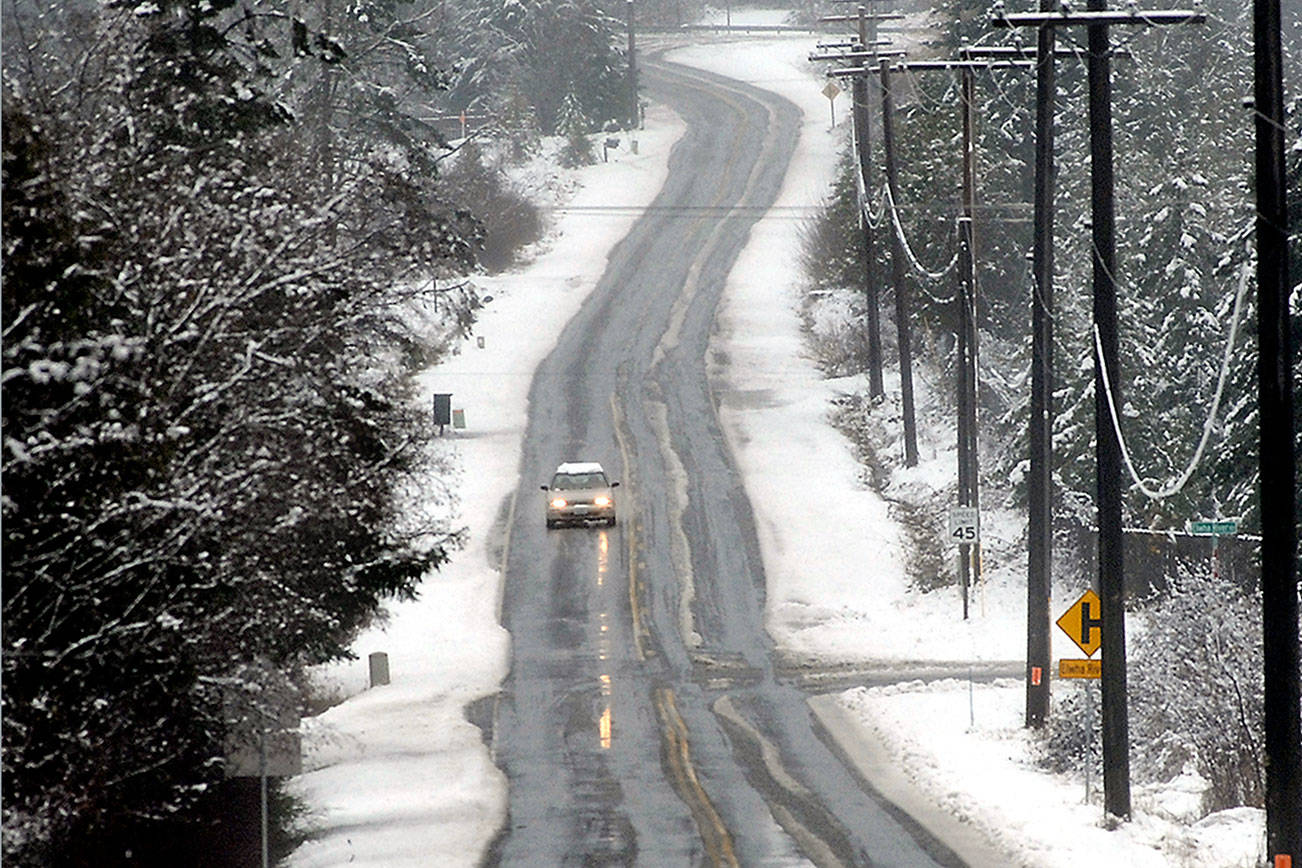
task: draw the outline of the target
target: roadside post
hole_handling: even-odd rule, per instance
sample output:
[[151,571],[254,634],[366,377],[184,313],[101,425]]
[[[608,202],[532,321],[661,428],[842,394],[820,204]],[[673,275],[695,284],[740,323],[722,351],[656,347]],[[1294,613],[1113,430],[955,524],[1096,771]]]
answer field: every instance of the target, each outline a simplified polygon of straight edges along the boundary
[[1220,575],[1218,555],[1218,544],[1220,536],[1235,536],[1238,532],[1238,522],[1234,519],[1202,519],[1189,521],[1187,526],[1189,533],[1198,536],[1211,536],[1211,571],[1214,579],[1219,579]]
[[970,561],[971,547],[980,543],[980,531],[979,508],[974,506],[957,506],[951,508],[948,516],[947,537],[950,542],[959,545],[960,583],[964,621],[969,618],[969,572],[962,567]]
[[823,95],[829,100],[829,104],[831,120],[831,127],[835,128],[836,124],[835,113],[835,98],[841,93],[841,89],[834,81],[828,81],[822,91]]
[[[1102,643],[1102,603],[1097,594],[1089,588],[1059,617],[1056,624],[1087,657],[1083,659],[1059,659],[1059,679],[1084,679],[1096,681],[1102,678],[1102,660],[1093,656],[1100,651]],[[1091,796],[1091,784],[1093,753],[1094,700],[1092,687],[1087,682],[1085,686],[1086,702],[1086,734],[1085,781],[1087,804]]]

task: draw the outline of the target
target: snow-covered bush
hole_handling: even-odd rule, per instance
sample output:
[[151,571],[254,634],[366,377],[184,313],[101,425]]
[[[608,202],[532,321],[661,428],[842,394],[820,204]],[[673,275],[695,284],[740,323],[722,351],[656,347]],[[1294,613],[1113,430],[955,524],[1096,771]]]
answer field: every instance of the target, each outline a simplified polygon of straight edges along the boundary
[[[832,186],[820,209],[800,225],[800,260],[803,272],[809,282],[809,289],[817,293],[834,290],[864,289],[865,274],[862,253],[862,237],[858,223],[857,187],[851,149],[847,147]],[[884,247],[878,243],[879,275],[885,275]]]
[[1188,760],[1210,784],[1208,809],[1215,810],[1242,805],[1259,807],[1263,805],[1262,737],[1263,679],[1261,605],[1259,592],[1246,593],[1227,580],[1212,577],[1208,571],[1191,570],[1172,580],[1169,592],[1140,611],[1134,639],[1134,665],[1129,668],[1132,725],[1145,750],[1136,752],[1141,771],[1166,777],[1178,772]]
[[543,230],[543,222],[538,210],[528,199],[517,191],[501,168],[490,163],[483,150],[472,141],[460,149],[455,160],[443,167],[441,187],[446,194],[481,217],[483,228],[483,241],[478,253],[478,263],[490,272],[508,267],[519,249],[539,239]]
[[[1203,809],[1208,812],[1239,806],[1263,806],[1264,793],[1262,761],[1262,643],[1259,596],[1200,570],[1188,570],[1169,580],[1169,589],[1132,614],[1127,665],[1132,777],[1137,783],[1165,783],[1190,769],[1206,782]],[[1083,771],[1086,754],[1092,757],[1095,776],[1100,773],[1098,689],[1091,683],[1056,688],[1052,717],[1040,736],[1040,762],[1054,771]]]
[[566,140],[559,156],[560,163],[567,168],[575,168],[595,163],[595,156],[592,143],[589,135],[594,126],[589,117],[584,113],[578,96],[571,91],[562,103],[557,120],[557,130]]

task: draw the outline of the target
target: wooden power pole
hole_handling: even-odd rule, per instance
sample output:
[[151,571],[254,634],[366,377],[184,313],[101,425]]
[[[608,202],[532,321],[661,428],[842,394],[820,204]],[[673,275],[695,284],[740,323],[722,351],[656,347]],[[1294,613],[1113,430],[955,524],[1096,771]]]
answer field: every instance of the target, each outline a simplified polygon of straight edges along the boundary
[[[879,277],[877,273],[873,228],[870,223],[871,181],[871,127],[868,109],[868,88],[866,76],[860,75],[852,79],[853,125],[863,199],[859,204],[864,265],[865,301],[868,341],[869,395],[874,399],[884,396],[880,326]],[[869,44],[869,22],[865,7],[861,5],[858,9],[858,49],[864,52]],[[868,61],[860,59],[859,65],[864,67]],[[872,37],[875,43],[875,27]]]
[[1256,134],[1258,337],[1259,456],[1264,674],[1264,735],[1266,786],[1267,846],[1274,865],[1302,866],[1302,736],[1299,719],[1299,614],[1297,566],[1296,475],[1289,311],[1287,220],[1280,0],[1254,0],[1254,101]]
[[633,0],[626,0],[628,75],[628,99],[629,121],[627,129],[634,130],[640,128],[641,114],[638,92],[638,81],[636,59],[636,51],[634,5]]
[[[906,468],[917,466],[918,455],[913,383],[909,293],[903,246],[898,230],[892,229],[889,233],[892,241],[891,260],[900,369],[902,416]],[[879,67],[882,95],[883,144],[888,195],[888,219],[893,222],[898,214],[899,192],[893,124],[893,105],[889,64],[881,63]]]
[[1106,10],[1106,0],[1089,0],[1086,12],[995,13],[990,23],[1004,27],[1033,26],[1039,28],[1084,25],[1087,29],[1091,160],[1093,276],[1093,323],[1097,347],[1095,371],[1097,502],[1099,533],[1099,591],[1102,613],[1102,728],[1105,812],[1124,819],[1131,816],[1128,715],[1125,644],[1125,594],[1122,525],[1122,460],[1117,428],[1109,408],[1109,386],[1114,405],[1120,407],[1115,274],[1115,227],[1109,26],[1118,25],[1149,25],[1203,22],[1205,14],[1192,11],[1143,11],[1133,7],[1116,12]]
[[853,60],[862,73],[852,77],[851,87],[853,128],[858,170],[863,186],[863,198],[859,203],[864,276],[869,386],[870,398],[881,398],[884,394],[880,321],[880,277],[877,272],[874,230],[869,221],[869,205],[871,198],[871,127],[868,102],[867,63],[878,59],[876,25],[879,20],[900,18],[900,13],[869,14],[864,5],[858,5],[855,16],[829,16],[819,20],[827,22],[856,22],[858,43],[850,43],[851,51],[810,55],[810,60]]
[[[1048,719],[1050,703],[1052,559],[1052,501],[1053,355],[1052,351],[1053,297],[1054,159],[1055,29],[1047,26],[1038,29],[1037,46],[1036,121],[1034,188],[1034,230],[1033,251],[1031,389],[1029,431],[1027,621],[1026,702],[1025,725],[1039,728]],[[1052,11],[1053,0],[1041,0],[1041,11]]]

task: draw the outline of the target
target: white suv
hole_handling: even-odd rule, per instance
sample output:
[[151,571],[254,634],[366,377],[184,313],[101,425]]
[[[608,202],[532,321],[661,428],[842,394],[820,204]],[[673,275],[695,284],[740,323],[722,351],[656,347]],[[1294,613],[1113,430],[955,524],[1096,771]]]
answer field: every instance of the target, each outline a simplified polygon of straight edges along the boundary
[[542,485],[541,489],[547,493],[545,511],[547,528],[553,528],[564,523],[584,523],[601,520],[608,526],[616,525],[616,508],[613,490],[620,482],[610,482],[602,466],[595,462],[572,462],[559,465],[552,478],[550,485]]

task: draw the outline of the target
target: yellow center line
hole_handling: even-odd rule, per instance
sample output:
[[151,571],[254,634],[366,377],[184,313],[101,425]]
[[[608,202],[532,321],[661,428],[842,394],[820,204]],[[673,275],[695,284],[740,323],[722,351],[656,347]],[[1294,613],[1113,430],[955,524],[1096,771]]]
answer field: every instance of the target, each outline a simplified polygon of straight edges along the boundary
[[617,388],[610,394],[610,405],[614,430],[624,469],[624,486],[628,495],[624,500],[626,505],[621,510],[627,549],[628,577],[628,590],[635,648],[639,660],[646,660],[645,640],[646,630],[642,617],[639,589],[639,571],[638,520],[636,515],[629,515],[627,504],[630,500],[636,504],[636,475],[630,450],[631,438],[627,429],[627,423]]
[[[673,786],[690,810],[712,864],[721,868],[739,868],[731,835],[697,775],[692,759],[688,729],[677,707],[675,694],[670,687],[657,687],[653,694],[653,701],[661,727],[664,755]],[[640,595],[638,519],[630,515],[624,522],[628,559],[629,600],[636,654],[640,660],[646,660],[648,631],[643,617]],[[632,457],[632,440],[619,390],[625,383],[621,380],[609,396],[613,428],[623,462],[627,500],[636,503],[637,479]],[[693,265],[672,309],[670,327],[658,343],[652,362],[657,362],[667,348],[676,345],[688,304],[698,289],[700,263],[698,259]],[[717,207],[725,196],[726,182],[735,172],[746,130],[744,126],[735,133],[711,209]],[[717,96],[745,117],[737,94],[721,96]],[[698,218],[692,232],[694,236],[705,228],[705,218]],[[715,220],[706,231],[713,236],[720,231],[721,222]],[[749,196],[752,178],[747,181],[739,205]]]
[[673,784],[691,811],[713,866],[739,867],[731,837],[715,807],[698,779],[691,758],[688,730],[676,706],[676,698],[671,688],[659,686],[654,693],[654,701],[666,740],[665,755],[674,779]]

